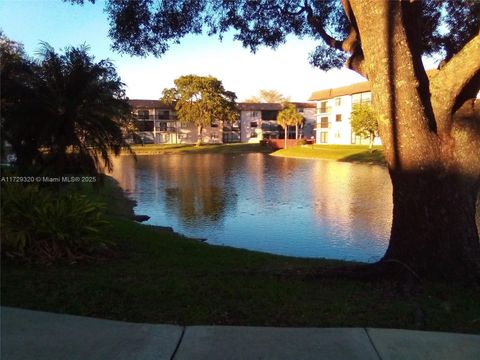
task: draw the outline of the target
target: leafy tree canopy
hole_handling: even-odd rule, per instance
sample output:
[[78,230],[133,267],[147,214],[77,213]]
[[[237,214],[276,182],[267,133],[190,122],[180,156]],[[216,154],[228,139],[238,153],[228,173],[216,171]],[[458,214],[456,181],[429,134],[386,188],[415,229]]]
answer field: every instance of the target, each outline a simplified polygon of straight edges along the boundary
[[355,133],[359,135],[368,136],[370,140],[370,148],[372,147],[374,138],[378,132],[378,118],[375,113],[372,107],[369,103],[362,103],[353,105],[351,116],[351,125],[352,129]]
[[[241,41],[243,45],[255,52],[261,44],[274,48],[285,42],[289,34],[319,40],[319,44],[311,53],[310,62],[314,65],[326,70],[334,67],[341,67],[347,58],[348,53],[360,56],[360,41],[354,31],[357,26],[348,0],[343,3],[335,0],[316,1],[308,0],[165,0],[160,1],[144,0],[107,0],[106,10],[110,18],[110,35],[115,50],[134,55],[144,56],[148,54],[163,55],[173,43],[178,43],[185,35],[206,33],[220,37],[229,30],[233,30],[235,40]],[[480,8],[480,2],[469,0],[425,0],[418,3],[418,25],[420,29],[420,51],[425,55],[440,54],[448,60],[478,33]],[[82,4],[85,0],[63,0],[71,3]],[[87,0],[94,4],[96,0]]]
[[257,96],[252,96],[252,97],[245,100],[245,102],[250,103],[282,103],[287,102],[291,99],[290,98],[283,95],[278,91],[273,89],[269,90],[267,89],[263,89],[259,91],[259,95]]
[[235,93],[225,89],[221,81],[211,76],[206,77],[194,75],[186,75],[180,77],[174,81],[175,87],[163,90],[163,96],[161,100],[167,103],[174,104],[177,115],[180,121],[186,123],[194,123],[197,127],[200,135],[203,128],[209,126],[213,123],[222,121],[231,122],[235,121],[238,117],[235,103],[236,97]]
[[303,116],[299,113],[297,111],[295,105],[289,103],[285,103],[284,106],[283,110],[280,111],[277,118],[277,122],[281,127],[285,129],[288,126],[294,126],[302,124],[303,120]]

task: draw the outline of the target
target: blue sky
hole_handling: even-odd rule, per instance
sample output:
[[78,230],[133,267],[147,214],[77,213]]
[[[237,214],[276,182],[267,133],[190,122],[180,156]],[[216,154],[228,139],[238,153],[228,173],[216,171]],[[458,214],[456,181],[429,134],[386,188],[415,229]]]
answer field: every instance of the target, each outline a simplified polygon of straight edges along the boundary
[[93,5],[87,2],[84,6],[71,5],[60,0],[2,0],[0,4],[0,25],[6,36],[25,45],[26,52],[33,56],[39,47],[39,41],[45,41],[58,50],[70,45],[88,44],[97,60],[108,58],[114,62],[123,81],[126,85],[127,95],[132,98],[158,99],[164,88],[173,86],[173,80],[182,75],[191,74],[215,76],[222,81],[226,89],[236,92],[239,101],[258,93],[259,89],[275,89],[297,101],[307,101],[311,93],[316,90],[346,85],[363,80],[359,75],[347,69],[324,72],[309,65],[308,54],[315,46],[314,41],[292,38],[276,50],[262,48],[253,55],[238,42],[234,42],[228,34],[221,43],[216,37],[200,36],[188,36],[178,45],[172,46],[169,52],[160,58],[151,57],[141,58],[115,53],[110,49],[111,42],[108,36],[109,26],[107,16],[103,11],[104,5],[102,0]]

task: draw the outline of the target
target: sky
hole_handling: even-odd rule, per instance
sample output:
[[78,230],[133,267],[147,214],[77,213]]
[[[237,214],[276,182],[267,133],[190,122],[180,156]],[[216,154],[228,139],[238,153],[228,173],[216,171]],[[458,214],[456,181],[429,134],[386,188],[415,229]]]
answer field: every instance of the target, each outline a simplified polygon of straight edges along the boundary
[[131,99],[160,99],[163,89],[173,87],[175,79],[182,75],[192,74],[205,76],[210,75],[221,80],[225,88],[236,93],[238,102],[258,94],[260,89],[274,89],[296,101],[307,101],[313,91],[347,85],[366,80],[349,69],[333,70],[325,72],[311,66],[308,61],[308,55],[315,47],[315,42],[308,39],[289,38],[286,43],[275,50],[263,47],[253,54],[238,42],[232,40],[231,34],[226,34],[222,42],[216,37],[188,35],[160,58],[150,56],[145,58],[122,55],[111,50],[111,41],[108,36],[109,24],[107,14],[103,12],[104,3],[100,0],[95,4],[86,3],[82,6],[65,3],[61,0],[0,0],[0,27],[8,38],[24,44],[27,54],[34,57],[41,41],[47,42],[58,51],[69,45],[76,46],[84,43],[90,46],[90,50],[97,60],[108,58],[114,63],[122,80],[126,85],[126,94]]

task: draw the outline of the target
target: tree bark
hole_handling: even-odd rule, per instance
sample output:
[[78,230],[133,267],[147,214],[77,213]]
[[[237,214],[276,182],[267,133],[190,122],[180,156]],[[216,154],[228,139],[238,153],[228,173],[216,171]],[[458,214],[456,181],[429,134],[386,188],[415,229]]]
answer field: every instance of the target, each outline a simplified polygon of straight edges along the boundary
[[[435,88],[431,88],[421,61],[421,52],[417,47],[415,36],[415,4],[402,2],[351,0],[350,4],[356,18],[362,42],[364,61],[362,65],[372,85],[373,106],[379,115],[379,131],[385,151],[385,156],[393,187],[393,203],[394,207],[390,240],[383,262],[394,261],[403,265],[420,276],[450,278],[480,278],[480,244],[475,220],[476,202],[480,180],[480,136],[478,115],[457,118],[450,127],[442,126],[436,116],[440,112],[434,111]],[[458,83],[458,75],[451,80]],[[442,108],[442,116],[449,112]]]

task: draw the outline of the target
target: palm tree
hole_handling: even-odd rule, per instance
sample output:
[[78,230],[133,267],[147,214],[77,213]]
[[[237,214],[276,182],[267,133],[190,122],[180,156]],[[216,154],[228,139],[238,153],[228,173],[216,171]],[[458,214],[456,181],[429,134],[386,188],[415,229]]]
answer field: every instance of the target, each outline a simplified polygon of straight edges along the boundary
[[285,134],[285,148],[287,148],[288,126],[296,125],[296,134],[298,134],[298,125],[302,123],[303,119],[302,115],[297,112],[295,105],[289,103],[285,103],[284,108],[278,115],[277,119],[277,123],[284,128]]
[[77,48],[68,46],[63,55],[59,54],[47,43],[43,43],[39,56],[37,81],[35,86],[41,111],[36,115],[40,117],[43,124],[39,130],[42,147],[46,148],[45,165],[50,169],[54,169],[60,174],[67,172],[97,174],[102,167],[112,170],[110,154],[119,155],[122,148],[132,151],[126,142],[122,132],[132,120],[130,107],[126,99],[122,83],[112,63],[108,60],[94,61],[94,57],[88,54],[88,47],[84,45]]

